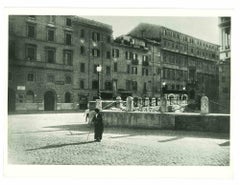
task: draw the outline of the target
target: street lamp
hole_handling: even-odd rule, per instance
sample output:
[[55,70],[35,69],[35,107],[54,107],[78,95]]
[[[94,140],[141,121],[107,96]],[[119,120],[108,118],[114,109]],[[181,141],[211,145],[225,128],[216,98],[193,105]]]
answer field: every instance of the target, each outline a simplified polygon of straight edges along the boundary
[[98,75],[98,94],[97,94],[99,99],[101,99],[100,92],[100,73],[102,70],[102,66],[100,65],[99,64],[96,68]]
[[163,82],[162,85],[162,96],[163,98],[166,88],[166,82]]

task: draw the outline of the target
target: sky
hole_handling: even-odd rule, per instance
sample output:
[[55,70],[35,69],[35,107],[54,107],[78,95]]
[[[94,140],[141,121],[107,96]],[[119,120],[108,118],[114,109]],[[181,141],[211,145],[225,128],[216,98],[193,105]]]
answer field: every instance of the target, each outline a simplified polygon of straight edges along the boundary
[[154,24],[164,26],[171,29],[190,35],[198,38],[215,44],[219,44],[219,34],[218,21],[218,17],[179,17],[181,16],[175,17],[152,17],[143,16],[145,17],[129,16],[81,16],[89,19],[112,25],[113,31],[113,36],[116,37],[120,35],[126,34],[132,30],[137,25],[142,22]]

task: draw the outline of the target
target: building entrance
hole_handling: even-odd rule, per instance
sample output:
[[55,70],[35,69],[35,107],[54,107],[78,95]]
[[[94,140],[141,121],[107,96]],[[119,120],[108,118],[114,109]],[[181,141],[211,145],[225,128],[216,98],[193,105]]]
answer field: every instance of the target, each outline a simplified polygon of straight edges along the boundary
[[10,112],[15,111],[16,107],[16,95],[14,90],[10,89],[8,89],[8,112]]
[[53,92],[49,91],[45,93],[44,98],[44,110],[47,111],[51,111],[55,109],[55,97]]

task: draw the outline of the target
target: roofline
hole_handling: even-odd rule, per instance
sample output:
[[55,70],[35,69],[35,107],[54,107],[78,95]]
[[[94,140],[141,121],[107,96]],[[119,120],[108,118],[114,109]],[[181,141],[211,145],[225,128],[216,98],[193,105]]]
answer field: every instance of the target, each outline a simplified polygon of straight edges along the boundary
[[[183,34],[183,35],[197,39],[203,41],[203,42],[211,44],[216,46],[220,46],[221,45],[210,42],[204,40],[190,35],[186,34],[182,32],[177,31],[167,27],[160,25],[148,23],[142,22],[144,23],[139,23],[134,29],[137,27],[139,27],[140,25],[144,25],[148,26],[146,25],[156,26],[154,27],[169,29],[167,30],[173,31],[177,33]],[[130,34],[131,30],[130,32],[126,35]]]

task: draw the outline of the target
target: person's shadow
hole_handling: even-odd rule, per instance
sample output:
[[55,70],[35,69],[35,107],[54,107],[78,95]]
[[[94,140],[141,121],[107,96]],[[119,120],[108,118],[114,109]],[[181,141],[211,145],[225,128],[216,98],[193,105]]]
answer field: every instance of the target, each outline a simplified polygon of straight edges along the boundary
[[57,148],[66,146],[77,145],[82,145],[86,144],[95,143],[95,141],[88,141],[84,142],[70,143],[63,144],[49,145],[33,149],[28,149],[25,151],[31,151],[45,149]]

